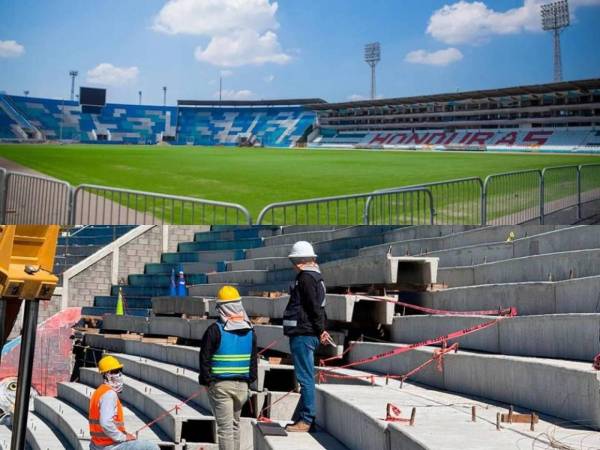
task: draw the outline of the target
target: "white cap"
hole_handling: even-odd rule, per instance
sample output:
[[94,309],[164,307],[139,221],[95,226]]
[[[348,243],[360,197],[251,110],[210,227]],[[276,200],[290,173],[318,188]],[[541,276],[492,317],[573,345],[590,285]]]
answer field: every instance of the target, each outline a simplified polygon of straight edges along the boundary
[[315,258],[317,257],[312,246],[309,242],[303,241],[297,241],[293,246],[291,252],[288,256],[288,258]]

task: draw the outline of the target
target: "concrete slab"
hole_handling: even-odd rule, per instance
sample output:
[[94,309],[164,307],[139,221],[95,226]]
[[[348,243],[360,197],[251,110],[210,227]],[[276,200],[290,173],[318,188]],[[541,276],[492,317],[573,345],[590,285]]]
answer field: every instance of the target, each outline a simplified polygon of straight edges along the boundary
[[155,315],[188,314],[186,315],[201,316],[207,314],[208,310],[208,306],[205,299],[201,297],[154,297],[152,300],[152,310]]
[[[89,410],[89,400],[95,390],[93,388],[79,383],[65,383],[58,383],[58,398],[75,407],[80,411],[85,412]],[[141,429],[145,424],[149,422],[148,418],[143,416],[138,412],[130,408],[128,404],[123,404],[123,410],[125,421],[125,425],[128,432],[133,433],[137,430]],[[169,442],[163,432],[156,426],[142,429],[138,435],[139,439],[147,440],[162,446],[175,445],[173,442]]]
[[[596,355],[600,353],[600,314],[566,314],[562,315],[549,315],[516,317],[504,319],[494,326],[457,339],[461,349],[468,349],[500,354],[586,361],[591,362]],[[492,320],[494,317],[478,316],[396,316],[393,321],[391,336],[392,341],[400,343],[416,343]]]
[[269,270],[241,270],[239,271],[217,272],[218,273],[208,274],[207,278],[209,283],[216,284],[246,284],[250,285],[255,284],[264,284],[269,282],[268,276]]
[[[310,433],[289,433],[288,436],[264,436],[253,423],[254,450],[348,450],[346,447],[326,432],[322,431]],[[280,424],[284,427],[284,422]]]
[[321,271],[328,287],[337,286],[341,287],[363,285],[394,285],[398,283],[423,284],[436,283],[437,263],[437,258],[394,257],[387,255],[367,255],[321,264]]
[[[257,346],[260,348],[264,348],[268,346],[270,350],[277,351],[288,354],[290,353],[289,340],[283,333],[283,326],[277,325],[255,325],[255,329],[257,338]],[[320,345],[317,349],[316,354],[323,356],[335,356],[340,355],[343,351],[345,336],[342,332],[330,331],[330,334],[334,342],[337,344],[336,347]]]
[[227,271],[256,270],[277,270],[288,269],[292,268],[289,258],[285,257],[268,257],[235,261],[226,262],[226,267]]
[[560,281],[569,279],[600,275],[600,249],[589,249],[555,253],[519,258],[467,267],[445,268],[438,269],[438,281],[445,284],[449,287],[517,282],[538,281]]
[[555,286],[556,313],[565,313],[576,312],[587,313],[600,312],[600,300],[599,296],[600,290],[600,276],[591,276],[593,277],[579,278],[557,282]]
[[[595,429],[600,429],[600,382],[597,371],[593,369],[590,363],[512,356],[483,354],[464,351],[445,355],[443,374],[437,371],[434,364],[415,374],[412,380],[449,391],[486,398],[525,408],[585,425]],[[434,349],[430,347],[424,347],[401,355],[357,366],[354,368],[386,374],[405,374],[432,357]],[[399,344],[357,343],[349,353],[349,361],[356,361],[398,348]],[[568,389],[553,389],[551,395],[547,394],[552,386],[572,386]]]
[[112,314],[103,316],[102,330],[107,331],[127,331],[142,334],[148,334],[148,322],[149,318],[145,317],[129,316],[126,315],[122,316]]
[[[562,445],[588,449],[597,448],[600,444],[600,433],[593,432],[588,428],[565,422],[554,417],[540,415],[534,431],[529,431],[529,424],[515,424],[502,423],[500,432],[495,429],[496,413],[507,413],[509,405],[432,389],[409,382],[404,383],[401,389],[399,381],[380,379],[374,379],[375,389],[384,389],[390,391],[390,395],[405,395],[394,402],[390,396],[390,401],[401,409],[404,418],[410,415],[412,407],[416,408],[415,424],[411,427],[405,424],[389,423],[387,431],[390,436],[390,448],[414,449],[437,448],[449,449],[462,448],[472,449],[489,448],[499,439],[500,448],[508,448],[551,447],[550,436]],[[339,373],[344,375],[363,376],[368,372],[345,369],[335,369]],[[347,382],[359,384],[368,389],[372,387],[369,380],[345,380],[342,384]],[[471,422],[471,408],[476,407],[477,422]],[[355,389],[355,385],[338,386],[342,396],[344,389]],[[379,406],[379,411],[384,411],[388,396]],[[529,413],[532,411],[515,408],[515,413]],[[317,387],[318,392],[328,387],[322,384]]]
[[12,431],[5,425],[0,425],[0,450],[7,450],[10,448],[12,436]]
[[[189,405],[180,406],[177,411],[173,411],[165,415],[157,424],[170,440],[176,443],[186,442],[196,445],[200,444],[209,449],[216,449],[216,426],[213,417],[205,414],[196,408]],[[124,387],[121,398],[148,417],[153,418],[161,416],[181,402],[183,398],[174,396],[169,392],[156,386],[151,386],[137,379],[142,376],[141,365],[132,364],[130,359],[124,369],[128,375],[124,377]],[[102,381],[101,375],[95,369],[81,368],[81,382],[90,386],[98,386]],[[144,366],[144,371],[148,370],[148,366]],[[131,375],[138,375],[135,379]]]
[[87,417],[74,407],[58,399],[49,397],[36,397],[34,400],[34,408],[37,414],[47,422],[56,427],[70,447],[76,450],[89,450],[90,440]]

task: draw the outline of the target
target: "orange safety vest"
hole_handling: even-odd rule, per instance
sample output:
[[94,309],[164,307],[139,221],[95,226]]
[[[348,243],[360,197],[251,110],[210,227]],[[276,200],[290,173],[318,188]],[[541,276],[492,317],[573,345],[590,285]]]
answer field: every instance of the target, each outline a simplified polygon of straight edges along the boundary
[[[113,389],[108,384],[102,384],[94,393],[90,399],[89,410],[89,429],[92,442],[96,445],[101,447],[113,445],[118,443],[105,434],[103,429],[100,424],[100,401],[103,395]],[[122,404],[118,398],[117,400],[117,413],[113,418],[115,425],[119,431],[126,433]]]

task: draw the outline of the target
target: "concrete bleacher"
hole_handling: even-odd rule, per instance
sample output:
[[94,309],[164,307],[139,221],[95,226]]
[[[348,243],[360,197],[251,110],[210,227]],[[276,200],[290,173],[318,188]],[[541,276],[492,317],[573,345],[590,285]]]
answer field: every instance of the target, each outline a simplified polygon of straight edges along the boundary
[[[523,448],[527,447],[594,448],[600,447],[600,378],[591,361],[600,351],[600,233],[593,227],[524,226],[512,227],[351,227],[304,231],[294,228],[219,229],[195,235],[193,243],[180,243],[179,252],[163,254],[161,260],[146,265],[145,274],[129,274],[129,285],[123,287],[130,308],[145,310],[144,316],[104,314],[101,329],[85,334],[84,346],[95,355],[114,354],[125,362],[126,388],[122,396],[134,429],[167,410],[197,390],[198,341],[216,317],[214,295],[222,284],[237,284],[249,315],[255,322],[259,348],[265,351],[249,405],[243,410],[242,448],[279,449]],[[261,410],[269,410],[271,419],[284,424],[291,420],[298,401],[295,384],[287,339],[283,336],[281,322],[293,274],[286,257],[293,242],[308,238],[323,261],[321,266],[328,289],[326,309],[335,346],[319,348],[316,359],[338,357],[318,369],[321,373],[317,387],[317,433],[264,436],[254,424]],[[84,446],[87,431],[80,432],[83,406],[100,377],[92,366],[81,369],[79,382],[62,384],[57,399],[36,399],[34,415],[45,423],[53,423],[55,438]],[[176,415],[172,413],[145,433],[147,437],[167,448],[215,448],[214,423],[205,393],[201,393]],[[497,321],[485,329],[457,338],[458,349],[438,357],[440,346],[425,346],[394,356],[383,356],[406,346],[491,321]],[[164,293],[169,271],[181,263],[188,268],[188,297],[171,297]],[[519,414],[535,413],[539,418],[532,431],[529,423],[496,423],[498,413],[505,414],[512,408]],[[385,420],[388,402],[399,408],[406,419],[415,407],[415,424]],[[454,313],[429,315],[393,304],[395,300]],[[115,286],[111,296],[97,297],[96,313],[114,310]],[[517,317],[469,314],[475,311],[511,308],[517,309]],[[431,361],[402,382],[398,378]],[[379,355],[375,361],[362,360]]]

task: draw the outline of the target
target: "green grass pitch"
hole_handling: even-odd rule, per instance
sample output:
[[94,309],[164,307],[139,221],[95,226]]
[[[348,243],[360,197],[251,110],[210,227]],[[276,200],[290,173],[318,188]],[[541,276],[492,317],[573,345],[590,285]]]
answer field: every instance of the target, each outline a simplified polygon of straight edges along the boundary
[[249,149],[214,147],[59,145],[8,145],[0,145],[0,156],[75,185],[87,183],[239,203],[247,207],[255,218],[260,210],[269,203],[289,200],[368,192],[379,189],[473,176],[484,177],[493,173],[566,165],[600,163],[600,157],[579,155],[460,153],[285,149]]

